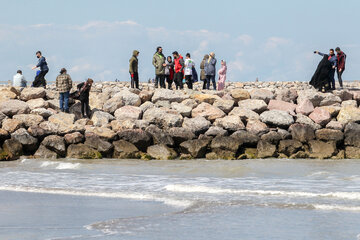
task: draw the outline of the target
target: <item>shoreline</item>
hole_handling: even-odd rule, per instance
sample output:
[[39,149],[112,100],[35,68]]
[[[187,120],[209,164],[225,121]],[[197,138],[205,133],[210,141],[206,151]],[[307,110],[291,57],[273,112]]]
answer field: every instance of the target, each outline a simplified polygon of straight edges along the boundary
[[97,159],[101,158],[158,160],[173,159],[223,159],[232,160],[239,159],[292,158],[353,159],[360,158],[360,108],[360,84],[356,82],[346,82],[344,89],[326,93],[318,92],[306,82],[228,82],[224,91],[201,90],[202,82],[196,83],[193,90],[180,90],[154,89],[153,84],[147,83],[140,83],[141,90],[128,88],[129,82],[103,82],[94,84],[90,94],[91,119],[81,119],[80,102],[74,100],[70,101],[70,114],[59,112],[58,94],[53,85],[44,88],[26,88],[22,91],[12,87],[0,87],[0,141],[1,147],[0,160],[15,160],[23,156],[30,158],[64,158]]

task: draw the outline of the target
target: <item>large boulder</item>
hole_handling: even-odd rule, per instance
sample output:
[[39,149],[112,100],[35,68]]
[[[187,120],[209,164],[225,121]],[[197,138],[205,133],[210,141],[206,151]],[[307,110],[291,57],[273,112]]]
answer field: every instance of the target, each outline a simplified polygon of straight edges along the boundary
[[39,115],[33,114],[21,114],[13,116],[13,119],[19,120],[22,124],[26,126],[27,128],[35,125],[39,125],[40,123],[44,121],[43,117]]
[[348,159],[360,159],[360,147],[346,146],[345,149],[345,157]]
[[270,158],[275,156],[276,152],[276,145],[274,145],[268,142],[261,140],[260,140],[257,145],[257,150],[256,154],[258,158]]
[[341,103],[342,101],[340,97],[335,95],[331,93],[325,93],[323,98],[319,105],[322,106],[327,106]]
[[315,132],[316,139],[324,141],[332,141],[337,143],[341,143],[344,139],[344,133],[341,131],[340,130],[328,129],[324,128],[326,129],[320,129]]
[[262,135],[261,138],[261,140],[266,141],[273,144],[277,145],[279,142],[279,141],[283,139],[281,134],[279,132],[275,131],[271,131],[267,133]]
[[209,140],[205,139],[193,139],[195,140],[190,140],[182,142],[180,145],[180,151],[185,154],[189,154],[194,158],[201,158],[205,157],[206,151],[209,144]]
[[322,94],[314,89],[312,90],[306,90],[298,91],[298,97],[297,102],[300,103],[306,100],[307,99],[311,101],[314,107],[315,107],[319,106],[321,102],[324,98],[323,92]]
[[263,100],[253,99],[246,99],[248,100],[243,100],[238,102],[238,106],[240,109],[244,109],[251,110],[255,112],[260,114],[261,113],[266,110],[267,110],[267,105]]
[[287,102],[279,100],[270,100],[270,101],[268,105],[268,109],[271,110],[279,110],[287,112],[294,116],[295,113],[296,105],[292,103]]
[[360,109],[356,107],[349,106],[347,107],[342,107],[337,117],[337,120],[341,123],[345,124],[349,122],[359,122],[360,120]]
[[295,103],[296,100],[298,96],[297,91],[294,89],[277,89],[275,93],[275,99],[287,102]]
[[206,119],[210,121],[214,121],[219,118],[221,118],[225,116],[225,114],[223,111],[216,107],[207,103],[203,102],[204,103],[199,104],[196,108],[192,110],[192,116],[193,118],[201,116],[206,118]]
[[55,114],[49,117],[48,121],[59,125],[62,126],[69,126],[73,124],[75,120],[75,115],[73,114],[61,113],[57,113],[59,114]]
[[350,123],[346,125],[344,133],[345,137],[344,144],[347,146],[351,146],[360,147],[360,124],[354,123]]
[[101,111],[98,111],[94,112],[91,119],[93,123],[94,126],[101,127],[106,125],[111,121],[115,119],[112,115],[106,112]]
[[153,124],[157,125],[161,128],[179,127],[182,125],[183,119],[182,115],[177,112],[176,111],[164,108],[149,108],[143,115],[143,120],[146,120]]
[[237,131],[230,136],[232,137],[241,140],[244,146],[248,147],[252,147],[257,145],[258,141],[260,140],[259,136],[256,135],[252,133],[242,130],[238,131]]
[[46,92],[44,88],[40,88],[41,87],[37,88],[24,88],[21,92],[20,99],[24,101],[27,101],[33,99],[44,98],[46,96]]
[[187,128],[177,127],[173,128],[171,128],[167,130],[167,131],[174,141],[175,145],[179,145],[183,142],[196,138],[196,135],[192,131]]
[[23,155],[23,148],[21,143],[15,139],[6,139],[3,145],[3,151],[1,154],[1,158],[7,160],[15,160],[19,158],[19,157]]
[[65,141],[67,145],[81,143],[84,141],[84,135],[79,132],[73,132],[75,133],[70,133],[65,135],[64,138]]
[[184,117],[190,117],[191,115],[192,107],[187,106],[181,103],[174,102],[172,103],[171,104],[171,109],[173,109],[179,113]]
[[24,124],[20,121],[16,119],[4,119],[2,123],[2,129],[6,130],[7,132],[12,133],[21,128]]
[[92,133],[85,135],[86,139],[86,140],[84,144],[98,151],[103,155],[101,156],[108,156],[110,157],[113,149],[113,145],[109,142],[102,139],[98,136]]
[[118,140],[120,141],[114,141],[113,143],[114,147],[113,158],[120,159],[135,159],[140,158],[140,153],[137,147],[133,144],[129,142],[122,140]]
[[301,114],[297,114],[296,117],[296,123],[305,124],[310,125],[313,129],[318,130],[316,129],[320,129],[323,127],[319,124],[315,123],[312,119],[307,116]]
[[140,119],[142,115],[142,111],[140,107],[138,107],[127,105],[116,110],[114,114],[117,120],[121,121],[122,120],[136,120]]
[[299,102],[296,108],[296,112],[299,114],[301,114],[306,115],[306,116],[310,114],[314,111],[314,107],[312,102],[308,99],[305,99],[301,102]]
[[289,157],[298,152],[303,150],[303,145],[300,141],[291,139],[287,139],[285,140],[281,140],[279,143],[278,148],[278,152],[282,154],[284,154]]
[[204,133],[210,128],[211,124],[208,120],[201,116],[197,116],[199,117],[191,118],[185,118],[182,125],[183,128],[188,129],[195,134],[198,135],[202,133]]
[[250,92],[251,99],[255,99],[264,100],[267,104],[272,99],[274,99],[274,95],[272,91],[266,89],[262,89],[258,88],[260,89],[254,89],[251,91]]
[[81,143],[77,144],[73,144],[68,147],[67,152],[67,156],[68,158],[85,159],[101,159],[102,157],[101,153],[94,149],[88,146]]
[[287,127],[294,123],[294,120],[292,116],[288,113],[284,111],[278,110],[272,110],[264,112],[260,115],[260,120],[265,123],[273,126],[282,127]]
[[330,158],[334,155],[335,155],[337,150],[336,148],[336,144],[333,142],[325,142],[317,140],[312,140],[308,142],[310,149],[310,156],[311,158],[324,159]]
[[211,127],[205,132],[205,136],[209,136],[213,137],[220,136],[226,136],[228,135],[228,131],[227,131],[221,127],[213,126]]
[[256,135],[261,135],[268,132],[269,130],[268,126],[264,123],[258,120],[253,119],[249,119],[246,125],[246,129],[247,131]]
[[50,135],[50,136],[45,137],[41,144],[50,150],[55,152],[60,156],[64,157],[66,152],[66,147],[65,142],[63,137],[58,136],[54,135]]
[[224,116],[226,117],[216,119],[214,125],[225,129],[229,131],[233,131],[234,132],[238,130],[242,130],[245,129],[245,126],[241,120],[240,117],[236,116],[232,115],[234,116]]
[[177,102],[179,103],[183,101],[188,98],[189,98],[189,96],[179,91],[174,91],[167,89],[157,89],[152,97],[152,102],[155,103],[158,101],[167,100],[165,101],[173,102]]
[[125,130],[117,132],[119,139],[129,142],[133,144],[141,151],[146,152],[146,150],[152,143],[152,138],[150,134],[143,130],[137,129],[133,129],[135,130]]
[[243,100],[250,99],[250,94],[247,90],[241,89],[234,89],[230,91],[230,94],[232,98],[234,98],[235,101],[238,102]]
[[343,131],[344,129],[344,124],[341,123],[337,121],[332,120],[332,121],[329,122],[326,126],[326,128],[331,129],[333,129]]
[[48,106],[48,102],[47,102],[42,98],[38,98],[36,99],[32,99],[28,101],[27,102],[28,105],[31,110],[37,109],[40,108],[47,108]]
[[227,159],[234,159],[239,151],[243,143],[241,139],[232,137],[223,136],[219,136],[212,139],[210,147],[212,152],[216,153],[217,156]]
[[165,145],[161,144],[156,144],[158,145],[153,145],[148,147],[147,150],[147,154],[148,154],[153,158],[159,160],[169,160],[174,159],[178,156],[177,152],[173,149],[172,149]]
[[56,111],[54,111],[44,108],[38,108],[31,110],[30,114],[33,114],[42,116],[43,118],[47,118],[54,114],[56,114]]
[[111,141],[115,139],[117,135],[117,133],[112,130],[108,128],[103,127],[99,127],[85,126],[86,132],[85,130],[85,134],[89,134],[92,133],[107,141]]
[[229,116],[233,116],[234,115],[240,117],[241,120],[245,122],[251,120],[258,120],[260,119],[260,115],[257,113],[253,111],[248,109],[244,109],[239,107],[235,107],[229,114]]
[[170,134],[154,125],[149,125],[151,126],[147,127],[145,131],[151,134],[153,140],[153,144],[160,144],[168,146],[172,146],[174,145],[174,141],[170,135]]
[[11,134],[11,138],[16,140],[21,143],[26,153],[27,152],[33,153],[37,148],[37,146],[38,140],[29,134],[24,128],[21,128]]
[[327,126],[325,125],[331,121],[331,117],[330,113],[326,110],[318,107],[314,109],[314,110],[309,116],[314,122],[322,126]]
[[205,103],[213,104],[216,100],[218,100],[222,99],[218,96],[213,94],[199,93],[197,94],[196,94],[192,96],[193,98],[194,99],[200,103],[206,102]]
[[289,129],[291,133],[292,137],[292,139],[297,140],[304,143],[309,141],[315,139],[315,132],[313,128],[309,125],[305,124],[300,124],[296,123],[292,125],[291,125]]
[[30,112],[30,109],[27,103],[19,100],[7,100],[9,101],[0,102],[0,112],[10,117],[11,117],[18,114],[26,114]]
[[218,108],[227,114],[233,109],[235,102],[234,100],[217,99],[213,104],[213,106]]
[[111,114],[112,114],[118,109],[121,107],[123,107],[125,104],[121,97],[120,96],[116,98],[114,98],[114,97],[108,100],[104,103],[102,107],[103,111],[107,112]]
[[144,103],[148,101],[151,101],[151,99],[154,93],[153,91],[142,90],[139,94],[139,96],[141,100],[142,103]]
[[40,145],[38,149],[36,151],[34,155],[34,158],[39,159],[54,159],[58,158],[58,154],[55,152],[50,150],[44,146],[42,145]]

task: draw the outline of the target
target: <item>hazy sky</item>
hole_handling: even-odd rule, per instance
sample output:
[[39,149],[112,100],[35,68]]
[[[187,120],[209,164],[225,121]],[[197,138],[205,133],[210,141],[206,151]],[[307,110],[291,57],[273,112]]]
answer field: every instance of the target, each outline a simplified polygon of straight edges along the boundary
[[344,80],[359,80],[360,72],[360,37],[358,12],[360,8],[360,0],[335,1],[329,0],[304,0],[300,1],[278,0],[256,0],[246,1],[238,0],[204,1],[122,0],[11,0],[0,0],[0,51],[1,55],[0,72],[1,81],[10,80],[18,68],[22,69],[28,80],[32,81],[35,73],[31,68],[37,61],[34,53],[39,49],[47,59],[50,69],[47,80],[54,81],[60,69],[65,66],[74,80],[79,82],[90,76],[98,81],[129,80],[128,61],[134,48],[140,51],[140,79],[144,81],[155,76],[151,60],[157,46],[163,46],[165,55],[170,55],[175,49],[182,54],[191,53],[198,67],[204,54],[214,51],[219,61],[224,58],[228,63],[228,81],[254,81],[257,77],[262,81],[309,81],[321,57],[313,54],[314,49],[327,52],[329,48],[341,47],[348,56],[347,69],[344,75]]

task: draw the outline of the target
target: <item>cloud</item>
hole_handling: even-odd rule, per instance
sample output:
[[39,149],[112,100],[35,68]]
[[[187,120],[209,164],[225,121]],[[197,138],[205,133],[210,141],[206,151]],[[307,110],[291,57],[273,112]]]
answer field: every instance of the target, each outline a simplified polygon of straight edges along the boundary
[[245,34],[241,35],[236,38],[236,40],[241,42],[245,45],[249,45],[253,40],[253,37],[249,35]]
[[69,28],[82,31],[86,31],[88,30],[97,28],[98,29],[108,29],[115,28],[121,26],[140,26],[139,24],[134,21],[130,20],[125,20],[127,21],[116,21],[112,22],[104,21],[92,21],[84,25],[79,25],[72,27]]
[[30,27],[35,28],[40,28],[51,27],[54,25],[50,23],[46,24],[38,24],[30,25]]
[[268,51],[273,50],[277,48],[281,45],[285,45],[290,43],[290,40],[288,39],[277,37],[270,37],[265,44],[265,50]]

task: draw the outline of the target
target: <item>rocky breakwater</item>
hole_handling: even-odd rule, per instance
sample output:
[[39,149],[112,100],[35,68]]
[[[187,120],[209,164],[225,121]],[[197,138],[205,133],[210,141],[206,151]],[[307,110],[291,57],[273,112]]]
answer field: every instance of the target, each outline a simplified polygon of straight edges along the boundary
[[338,159],[349,158],[360,158],[360,111],[359,107],[360,91],[356,90],[357,83],[353,83],[345,89],[327,93],[317,92],[306,83],[296,82],[256,83],[229,83],[224,91],[219,92],[202,90],[200,84],[195,85],[195,90],[178,91],[163,89],[154,89],[151,84],[143,83],[140,90],[129,89],[127,83],[95,83],[90,94],[90,102],[92,109],[92,119],[81,119],[80,102],[71,101],[70,114],[59,112],[58,94],[51,85],[48,89],[36,88],[27,88],[22,91],[12,88],[4,87],[0,88],[0,160],[13,160],[23,156],[38,158],[69,158],[92,159],[104,158],[127,159],[191,159],[196,158],[219,159],[287,158],[334,158]]

